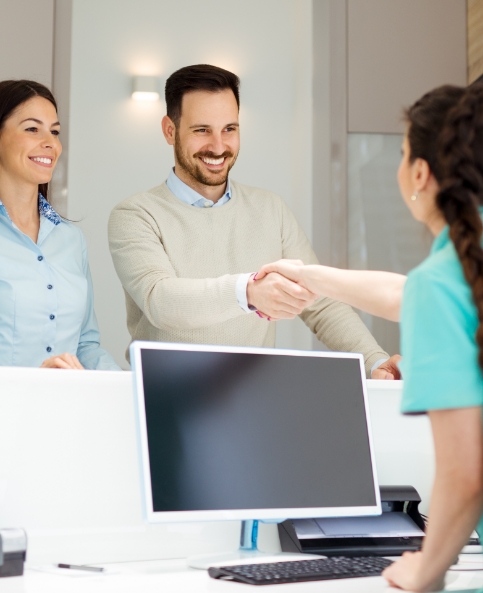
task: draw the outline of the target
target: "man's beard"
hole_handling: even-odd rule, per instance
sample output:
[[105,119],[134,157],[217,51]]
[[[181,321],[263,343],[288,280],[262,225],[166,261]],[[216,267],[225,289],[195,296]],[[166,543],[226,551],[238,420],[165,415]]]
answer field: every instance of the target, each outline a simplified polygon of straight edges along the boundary
[[[181,144],[176,133],[174,148],[177,161],[180,167],[199,183],[208,186],[219,186],[226,183],[229,173],[236,161],[237,154],[229,164],[225,174],[225,169],[219,172],[214,171],[212,174],[217,176],[215,179],[211,178],[201,169],[202,165],[198,165],[197,163],[187,159],[181,149]],[[219,155],[216,155],[210,151],[201,151],[193,155],[193,159],[204,158],[216,159],[223,158],[231,158],[235,155],[230,151],[226,151]]]

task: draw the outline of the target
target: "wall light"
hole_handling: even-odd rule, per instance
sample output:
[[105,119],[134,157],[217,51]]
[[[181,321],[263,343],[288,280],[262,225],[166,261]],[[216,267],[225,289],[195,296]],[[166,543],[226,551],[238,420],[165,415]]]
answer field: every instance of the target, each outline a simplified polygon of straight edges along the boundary
[[156,76],[133,76],[132,94],[132,98],[137,101],[158,101],[160,96],[159,92],[160,86],[160,79]]

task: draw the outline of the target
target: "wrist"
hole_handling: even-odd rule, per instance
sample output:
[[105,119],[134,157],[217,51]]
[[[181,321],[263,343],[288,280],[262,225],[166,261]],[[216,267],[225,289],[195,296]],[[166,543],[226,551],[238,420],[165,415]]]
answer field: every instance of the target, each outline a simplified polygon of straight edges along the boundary
[[250,273],[243,273],[238,275],[236,282],[235,291],[238,304],[243,311],[248,314],[251,310],[248,304],[247,293],[247,287],[248,281],[251,275]]
[[415,573],[413,585],[417,591],[428,592],[434,592],[444,590],[444,580],[446,572],[444,570],[442,574],[436,574],[434,568],[437,563],[435,559],[427,561],[424,553],[421,553],[420,563]]
[[[307,265],[302,268],[301,273],[301,281],[302,285],[306,287],[309,291],[315,294],[320,294],[320,287],[317,287],[318,281],[317,275],[321,266],[313,265]],[[316,289],[319,288],[319,290]]]
[[253,303],[255,296],[254,294],[255,290],[255,283],[256,281],[254,279],[256,275],[256,273],[252,273],[254,274],[251,274],[248,280],[246,289],[247,303],[249,308],[254,310],[258,309],[257,308],[254,302]]

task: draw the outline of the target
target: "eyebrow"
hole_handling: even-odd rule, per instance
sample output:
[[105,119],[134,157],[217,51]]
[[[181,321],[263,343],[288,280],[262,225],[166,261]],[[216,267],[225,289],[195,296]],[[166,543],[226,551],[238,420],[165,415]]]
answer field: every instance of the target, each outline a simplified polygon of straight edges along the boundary
[[[41,125],[44,123],[42,121],[35,118],[26,118],[26,119],[21,121],[20,124],[21,124],[27,121],[33,121]],[[58,125],[60,125],[60,122],[58,121],[52,124],[51,123],[51,127]]]
[[[190,127],[189,129],[200,128],[209,128],[213,127],[209,124],[199,124],[191,126]],[[224,126],[225,127],[239,127],[239,123],[235,122],[231,123],[229,123]]]

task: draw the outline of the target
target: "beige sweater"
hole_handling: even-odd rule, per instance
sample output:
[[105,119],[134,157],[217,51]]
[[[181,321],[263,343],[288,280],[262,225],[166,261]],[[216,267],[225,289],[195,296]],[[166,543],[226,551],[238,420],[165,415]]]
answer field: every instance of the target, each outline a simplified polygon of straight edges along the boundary
[[[264,264],[283,258],[301,259],[307,264],[317,263],[317,259],[304,233],[286,204],[279,196],[267,191],[231,182],[232,196],[230,201],[221,207],[204,209],[185,204],[175,197],[165,184],[126,199],[114,208],[109,219],[109,244],[115,268],[125,290],[128,328],[132,339],[170,342],[273,347],[275,343],[275,324],[243,311],[238,304],[235,287],[239,274],[257,271]],[[356,313],[347,305],[321,297],[300,316],[315,335],[331,350],[363,352],[367,373],[378,359],[388,356],[378,345]]]

